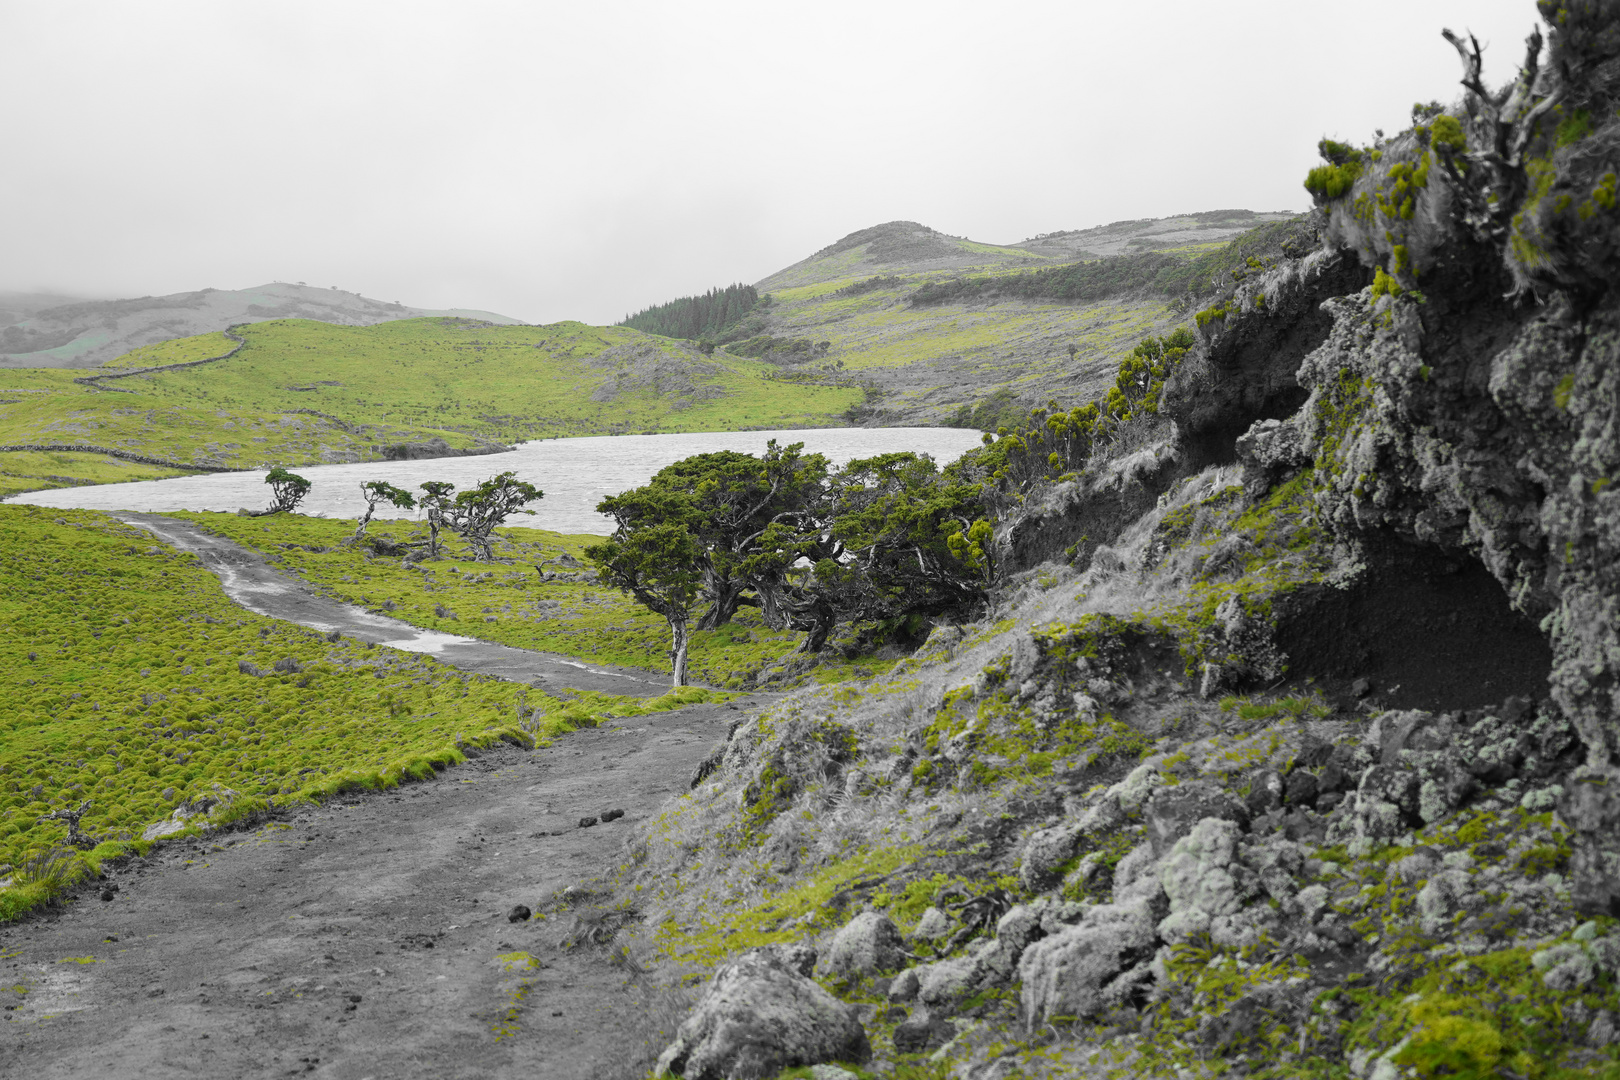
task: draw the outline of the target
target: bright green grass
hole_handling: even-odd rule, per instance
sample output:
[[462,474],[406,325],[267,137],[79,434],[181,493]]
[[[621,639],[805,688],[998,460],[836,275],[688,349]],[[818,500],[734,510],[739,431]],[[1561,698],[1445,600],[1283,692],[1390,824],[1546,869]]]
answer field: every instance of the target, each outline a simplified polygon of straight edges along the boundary
[[[467,674],[427,657],[359,644],[249,613],[231,602],[194,558],[154,542],[150,534],[98,513],[0,506],[0,666],[0,863],[15,863],[66,838],[64,826],[38,823],[39,815],[91,799],[84,827],[98,837],[133,835],[216,782],[255,800],[309,798],[433,775],[434,767],[461,759],[456,745],[546,737],[609,715],[630,715],[678,705],[702,694],[645,701],[591,695],[564,701],[507,681]],[[303,671],[277,674],[274,664],[294,661]],[[258,676],[238,670],[243,660],[266,672]]]
[[[103,365],[107,369],[124,369],[166,365],[223,356],[238,344],[221,331],[161,342],[135,349]],[[75,372],[75,374],[99,374],[99,372]],[[118,386],[123,380],[115,380],[111,385]]]
[[[451,536],[449,558],[421,563],[421,569],[406,569],[399,558],[372,557],[362,548],[342,545],[354,528],[346,521],[287,515],[249,519],[221,513],[177,513],[172,515],[262,552],[327,595],[374,610],[393,603],[387,614],[418,626],[524,648],[566,654],[582,660],[668,672],[668,623],[618,592],[589,582],[541,582],[536,565],[565,552],[583,563],[583,548],[602,537],[519,528],[500,529],[496,554],[512,563],[476,563]],[[690,678],[717,687],[738,687],[746,677],[799,646],[802,634],[766,628],[755,609],[744,608],[729,626],[693,633],[689,656]],[[373,522],[371,532],[402,540],[419,528],[407,520]]]
[[127,461],[102,455],[62,452],[0,453],[0,498],[23,492],[89,483],[111,483],[169,478],[190,473]]

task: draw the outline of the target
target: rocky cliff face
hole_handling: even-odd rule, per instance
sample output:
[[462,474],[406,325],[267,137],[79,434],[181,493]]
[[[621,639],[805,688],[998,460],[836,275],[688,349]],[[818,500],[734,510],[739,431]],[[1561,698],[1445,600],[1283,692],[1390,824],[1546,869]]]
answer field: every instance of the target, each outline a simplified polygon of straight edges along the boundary
[[[1264,402],[1284,400],[1290,379],[1308,398],[1285,422],[1256,428],[1233,443],[1261,487],[1308,467],[1320,517],[1341,540],[1363,545],[1385,536],[1480,560],[1522,614],[1538,622],[1553,650],[1550,693],[1585,741],[1589,759],[1578,783],[1603,789],[1620,785],[1620,488],[1620,295],[1620,216],[1613,195],[1620,145],[1615,109],[1620,81],[1620,36],[1612,3],[1540,4],[1551,30],[1549,48],[1533,42],[1520,78],[1495,95],[1484,92],[1473,47],[1459,42],[1470,92],[1458,115],[1421,109],[1410,130],[1366,149],[1323,144],[1328,163],[1312,175],[1325,223],[1322,250],[1241,287],[1224,316],[1207,320],[1199,352],[1166,393],[1167,407],[1195,441],[1267,414]],[[1588,902],[1603,906],[1620,898],[1620,860],[1591,852],[1584,879]],[[1257,355],[1250,341],[1309,342],[1320,327],[1326,339],[1303,356],[1283,345]],[[1373,276],[1371,287],[1347,289],[1359,272]]]
[[1319,200],[1315,246],[1253,271],[1198,321],[1197,343],[1166,383],[1156,416],[1095,430],[1100,448],[1082,469],[1032,490],[998,531],[1008,572],[983,623],[939,629],[916,655],[866,684],[805,689],[740,722],[708,771],[633,842],[622,895],[660,927],[648,955],[705,968],[747,947],[845,952],[878,919],[906,946],[821,980],[857,1008],[876,1073],[998,1080],[1022,1076],[1243,1074],[1358,1077],[1607,1075],[1620,1065],[1620,501],[1620,263],[1620,119],[1620,3],[1541,3],[1552,34],[1502,92],[1486,93],[1471,44],[1459,41],[1469,93],[1462,109],[1418,108],[1411,129],[1367,148],[1328,144],[1307,185]]

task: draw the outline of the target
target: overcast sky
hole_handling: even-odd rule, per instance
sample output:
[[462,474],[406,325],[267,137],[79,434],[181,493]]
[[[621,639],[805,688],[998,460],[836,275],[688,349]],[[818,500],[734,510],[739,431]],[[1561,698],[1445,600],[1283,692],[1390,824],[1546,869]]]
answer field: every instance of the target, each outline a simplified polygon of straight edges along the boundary
[[1300,185],[1322,134],[1358,140],[1404,127],[1413,101],[1456,98],[1459,63],[1439,31],[1472,29],[1486,45],[1489,81],[1511,77],[1536,16],[1533,0],[1363,0],[1351,6],[1291,0],[765,2],[408,0],[0,1],[0,214],[0,289],[48,289],[110,298],[296,279],[423,307],[477,307],[532,321],[614,322],[630,311],[717,284],[757,280],[856,229],[899,218],[988,242],[1011,242],[1042,232],[1215,208],[1302,209],[1309,203]]

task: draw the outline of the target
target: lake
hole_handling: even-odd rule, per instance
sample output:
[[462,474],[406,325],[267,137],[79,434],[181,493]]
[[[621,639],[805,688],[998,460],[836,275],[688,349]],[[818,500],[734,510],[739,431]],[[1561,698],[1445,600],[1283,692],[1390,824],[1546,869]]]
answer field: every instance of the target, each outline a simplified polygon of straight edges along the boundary
[[[424,481],[441,480],[466,488],[509,469],[545,492],[534,517],[516,516],[507,523],[571,533],[609,534],[612,524],[593,509],[602,498],[642,485],[661,468],[695,454],[725,450],[761,454],[772,437],[784,445],[803,441],[807,452],[822,453],[838,466],[852,459],[899,451],[926,453],[943,465],[982,442],[978,430],[951,428],[837,428],[782,431],[695,433],[568,438],[522,443],[508,453],[470,457],[298,467],[294,471],[314,484],[298,511],[314,516],[353,519],[365,508],[357,488],[363,481],[382,480],[413,491]],[[270,501],[262,470],[23,493],[7,501],[54,508],[143,511],[263,509]],[[379,507],[379,516],[415,518],[415,512]]]

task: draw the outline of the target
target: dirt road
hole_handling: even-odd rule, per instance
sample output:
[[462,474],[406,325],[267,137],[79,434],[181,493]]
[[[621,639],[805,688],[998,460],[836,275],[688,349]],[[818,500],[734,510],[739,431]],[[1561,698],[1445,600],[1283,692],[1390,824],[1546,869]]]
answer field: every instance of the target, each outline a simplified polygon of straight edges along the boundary
[[[561,947],[568,919],[509,922],[508,912],[589,880],[617,863],[627,827],[685,788],[694,768],[742,711],[735,703],[614,721],[531,752],[503,745],[430,781],[338,800],[249,830],[166,847],[108,872],[107,894],[86,891],[56,910],[0,930],[0,1077],[260,1077],[300,1075],[341,1078],[527,1077],[611,1080],[642,1048],[642,1024],[627,974],[601,949]],[[261,564],[255,579],[278,590],[271,615],[320,599]],[[632,677],[557,664],[547,678],[614,679],[621,694]],[[626,811],[617,821],[581,828],[579,820],[614,808]]]

